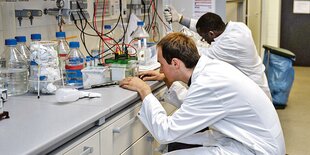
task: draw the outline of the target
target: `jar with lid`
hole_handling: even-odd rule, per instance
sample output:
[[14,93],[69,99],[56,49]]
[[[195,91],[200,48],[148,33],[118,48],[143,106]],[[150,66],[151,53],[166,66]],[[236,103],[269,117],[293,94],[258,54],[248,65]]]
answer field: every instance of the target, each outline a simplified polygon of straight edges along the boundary
[[18,51],[16,47],[17,43],[16,39],[6,39],[5,42],[6,47],[5,51],[1,54],[0,59],[0,77],[2,86],[0,87],[7,89],[8,93],[9,97],[10,96],[25,94],[28,90],[28,64],[26,58]]

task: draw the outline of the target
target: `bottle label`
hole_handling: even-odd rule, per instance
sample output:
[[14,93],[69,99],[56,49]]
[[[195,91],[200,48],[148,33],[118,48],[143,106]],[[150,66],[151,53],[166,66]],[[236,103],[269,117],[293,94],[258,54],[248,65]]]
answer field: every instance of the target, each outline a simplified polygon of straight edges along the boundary
[[58,56],[63,59],[68,55],[66,54],[59,54]]
[[82,58],[76,57],[72,57],[74,58],[69,58],[69,64],[67,64],[71,66],[72,65],[80,65],[84,63],[84,59]]
[[83,64],[81,65],[74,65],[76,66],[65,65],[65,69],[68,70],[80,70],[84,68]]
[[67,69],[66,71],[66,75],[67,83],[81,84],[83,83],[83,79],[81,70],[75,70]]

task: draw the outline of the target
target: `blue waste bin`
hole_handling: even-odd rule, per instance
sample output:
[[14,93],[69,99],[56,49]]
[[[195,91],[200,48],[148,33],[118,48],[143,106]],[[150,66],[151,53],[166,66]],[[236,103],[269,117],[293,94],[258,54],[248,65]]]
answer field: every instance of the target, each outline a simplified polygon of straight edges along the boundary
[[288,50],[267,45],[263,45],[264,50],[265,48],[263,62],[266,68],[265,71],[267,78],[272,97],[272,101],[274,105],[277,109],[280,108],[282,109],[286,107],[289,95],[294,79],[294,69],[292,65],[295,60],[295,54]]

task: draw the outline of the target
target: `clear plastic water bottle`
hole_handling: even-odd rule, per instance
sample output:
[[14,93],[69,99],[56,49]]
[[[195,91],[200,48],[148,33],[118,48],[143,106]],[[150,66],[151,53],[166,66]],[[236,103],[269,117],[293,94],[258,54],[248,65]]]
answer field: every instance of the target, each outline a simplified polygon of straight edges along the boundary
[[26,45],[26,36],[16,36],[15,38],[17,41],[17,48],[20,52],[27,60],[29,63],[30,61],[30,55],[31,55],[29,47]]
[[7,88],[9,96],[25,94],[28,90],[28,76],[27,61],[25,57],[18,51],[16,47],[17,43],[16,39],[7,39],[5,40],[6,50],[1,54],[0,59],[0,77],[3,82],[4,86],[2,87]]
[[66,77],[65,66],[65,60],[70,50],[69,46],[66,40],[65,39],[66,35],[65,32],[56,32],[56,37],[58,42],[57,49],[58,54],[60,62],[60,66],[61,72],[63,76],[63,78]]
[[80,87],[83,86],[83,79],[81,70],[84,68],[85,62],[85,58],[84,56],[79,49],[80,45],[79,46],[79,42],[71,42],[69,43],[70,51],[66,59],[66,66],[65,64],[66,72],[66,80],[67,85],[76,87]]
[[137,24],[138,27],[136,29],[132,35],[132,37],[138,42],[135,45],[137,51],[137,55],[139,63],[139,65],[148,65],[149,60],[151,56],[151,54],[147,47],[147,38],[149,38],[149,34],[147,32],[144,28],[144,22],[142,21],[138,21]]

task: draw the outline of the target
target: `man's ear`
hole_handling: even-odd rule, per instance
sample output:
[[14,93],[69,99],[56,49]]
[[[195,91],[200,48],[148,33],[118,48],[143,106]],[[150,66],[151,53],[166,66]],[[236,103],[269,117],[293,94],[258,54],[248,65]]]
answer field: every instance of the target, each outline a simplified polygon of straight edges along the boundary
[[173,58],[171,61],[171,65],[173,65],[177,70],[180,66],[180,60],[176,58]]
[[209,31],[208,34],[210,36],[213,38],[217,36],[214,35],[216,35],[214,31]]

